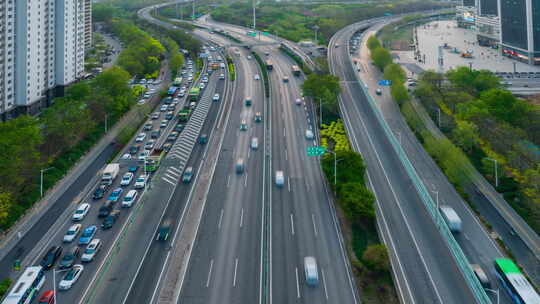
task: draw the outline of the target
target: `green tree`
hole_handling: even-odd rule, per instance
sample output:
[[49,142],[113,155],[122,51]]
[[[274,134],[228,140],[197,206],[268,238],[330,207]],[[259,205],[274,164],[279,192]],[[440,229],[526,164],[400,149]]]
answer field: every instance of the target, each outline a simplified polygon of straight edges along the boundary
[[304,96],[311,97],[317,101],[321,99],[323,103],[323,110],[336,114],[338,113],[337,100],[341,89],[339,83],[339,78],[335,76],[329,74],[325,74],[321,75],[320,74],[312,73],[307,78],[302,85],[302,88]]
[[6,192],[0,190],[0,228],[2,229],[6,229],[10,221],[10,215],[9,211],[15,203],[10,193]]
[[489,113],[499,120],[506,122],[513,126],[524,126],[529,122],[524,122],[523,119],[531,111],[532,107],[526,102],[513,96],[510,91],[498,89],[492,89],[483,93],[482,93],[480,98],[487,107]]
[[362,257],[362,259],[365,263],[367,267],[373,270],[381,273],[389,271],[390,267],[390,262],[387,247],[383,244],[374,244],[367,247]]
[[392,59],[391,55],[389,51],[381,47],[374,49],[371,52],[371,60],[372,58],[374,64],[382,71],[383,71],[385,67],[391,63],[392,63]]
[[384,78],[393,82],[402,84],[406,81],[407,77],[406,73],[405,72],[398,63],[392,63],[387,65],[384,69]]
[[468,152],[470,151],[477,142],[478,127],[474,124],[470,122],[458,120],[457,123],[457,127],[453,129],[452,134],[453,140],[459,147]]
[[170,63],[169,63],[171,71],[173,75],[176,75],[177,71],[183,66],[185,60],[183,55],[179,53],[175,53],[177,54],[172,55],[170,59]]
[[64,98],[56,98],[53,105],[45,110],[39,119],[44,124],[44,137],[45,135],[44,151],[46,156],[54,156],[65,149],[73,146],[95,126],[95,122],[90,119],[91,114],[85,103],[81,101],[71,100]]
[[0,184],[4,190],[12,193],[20,191],[23,186],[32,186],[25,182],[30,178],[35,177],[41,164],[41,160],[39,150],[43,140],[40,126],[36,118],[24,115],[8,121],[0,123],[0,169]]
[[362,184],[356,182],[352,182],[341,185],[339,189],[339,203],[345,214],[351,221],[364,220],[374,221],[375,217],[375,210],[374,206],[375,198],[371,192]]
[[408,92],[404,85],[400,83],[393,83],[391,86],[391,94],[394,100],[400,105],[404,103],[406,101],[410,99]]
[[367,42],[367,46],[369,50],[374,50],[381,47],[381,43],[380,42],[377,38],[376,36],[372,35],[368,38]]
[[[340,151],[336,152],[336,156],[339,161],[337,164],[337,180],[338,186],[348,183],[355,183],[364,184],[364,176],[366,167],[360,154],[350,150],[345,151]],[[326,153],[321,160],[324,173],[333,184],[334,170],[334,155],[331,153]]]

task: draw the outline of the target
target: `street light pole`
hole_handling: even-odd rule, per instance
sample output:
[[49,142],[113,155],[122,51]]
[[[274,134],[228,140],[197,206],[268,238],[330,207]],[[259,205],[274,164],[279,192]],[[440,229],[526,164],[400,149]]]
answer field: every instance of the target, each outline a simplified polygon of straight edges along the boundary
[[105,114],[105,133],[107,133],[108,129],[107,131],[108,127],[108,114]]
[[256,28],[256,0],[253,0],[253,9],[252,7],[253,13],[253,30],[257,29]]
[[323,99],[319,98],[319,110],[320,114],[319,112],[320,116],[320,127],[322,130],[323,121],[322,106],[322,100]]
[[57,292],[56,287],[56,273],[59,272],[65,272],[69,270],[70,269],[58,270],[53,269],[53,295],[54,301],[52,301],[56,304],[58,303],[56,296]]
[[42,169],[40,171],[40,197],[44,196],[43,195],[43,178],[44,172],[48,171],[49,170],[55,168],[53,167],[48,167],[50,168]]
[[498,175],[497,164],[497,160],[492,158],[487,157],[486,159],[490,160],[494,162],[495,178],[495,186],[497,189],[498,185]]
[[440,108],[441,107],[437,108],[438,116],[438,127],[441,128],[441,113]]

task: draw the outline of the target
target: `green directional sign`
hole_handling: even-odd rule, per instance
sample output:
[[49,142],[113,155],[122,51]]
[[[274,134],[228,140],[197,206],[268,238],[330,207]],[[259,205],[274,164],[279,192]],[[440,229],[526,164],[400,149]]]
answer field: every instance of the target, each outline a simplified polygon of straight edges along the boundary
[[269,36],[269,32],[261,32],[261,34],[265,36]]
[[256,37],[257,36],[256,32],[248,32],[247,35],[252,37]]
[[322,156],[323,155],[326,153],[326,147],[322,146],[310,146],[312,147],[307,147],[307,156],[310,157]]

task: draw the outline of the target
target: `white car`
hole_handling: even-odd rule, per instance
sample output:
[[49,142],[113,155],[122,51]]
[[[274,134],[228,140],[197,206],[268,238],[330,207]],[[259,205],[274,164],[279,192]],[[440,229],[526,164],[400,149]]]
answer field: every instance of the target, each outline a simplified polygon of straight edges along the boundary
[[77,236],[80,232],[82,228],[82,225],[80,224],[74,224],[69,228],[64,236],[63,241],[64,242],[68,243],[73,241]]
[[146,183],[146,175],[140,175],[135,181],[134,188],[136,189],[140,189],[145,187]]
[[250,56],[249,54],[247,57],[248,60],[251,60],[252,58],[251,54]]
[[121,159],[124,160],[128,160],[132,158],[130,154],[128,153],[126,153],[122,155]]
[[72,217],[72,220],[75,221],[80,221],[85,217],[88,212],[90,208],[90,204],[86,203],[84,203],[80,205],[79,206],[75,211]]
[[159,119],[160,115],[160,113],[158,112],[154,113],[153,113],[151,117],[152,121],[153,120]]
[[135,142],[139,143],[142,142],[143,142],[146,137],[146,133],[141,133],[136,137]]
[[220,96],[217,92],[213,97],[213,101],[219,101],[220,97]]
[[259,74],[255,74],[254,77],[255,80],[260,80],[260,78]]
[[167,111],[168,106],[166,105],[162,105],[160,108],[160,112],[164,112]]
[[180,91],[179,94],[180,97],[184,97],[185,95],[185,91]]
[[84,269],[83,265],[79,264],[75,264],[65,275],[63,279],[60,282],[58,286],[60,290],[67,290],[71,288],[76,281],[77,281],[81,274]]
[[306,139],[310,140],[314,138],[314,134],[312,130],[307,129],[305,133],[305,135]]
[[207,77],[203,77],[202,80],[203,83],[207,83],[208,82],[208,78]]
[[123,201],[122,202],[122,207],[128,208],[132,206],[137,198],[138,194],[137,190],[130,190],[124,197]]
[[203,82],[201,82],[199,86],[200,89],[204,89],[205,87],[205,83]]
[[123,186],[129,186],[133,178],[134,174],[131,172],[126,172],[122,178],[120,185]]
[[88,245],[81,257],[81,261],[84,262],[91,262],[94,258],[96,254],[100,251],[102,244],[100,239],[93,239]]
[[224,74],[220,74],[219,78],[220,80],[224,80],[225,79],[225,75]]
[[298,97],[295,101],[295,104],[299,106],[300,105],[302,104],[302,100],[299,98]]

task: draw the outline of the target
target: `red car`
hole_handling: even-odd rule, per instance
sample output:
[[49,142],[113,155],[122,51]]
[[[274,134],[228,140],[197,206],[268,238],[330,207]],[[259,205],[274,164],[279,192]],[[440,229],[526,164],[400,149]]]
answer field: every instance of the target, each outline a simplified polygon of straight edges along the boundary
[[38,304],[54,304],[54,291],[52,290],[47,290],[49,291],[45,291],[39,300]]

